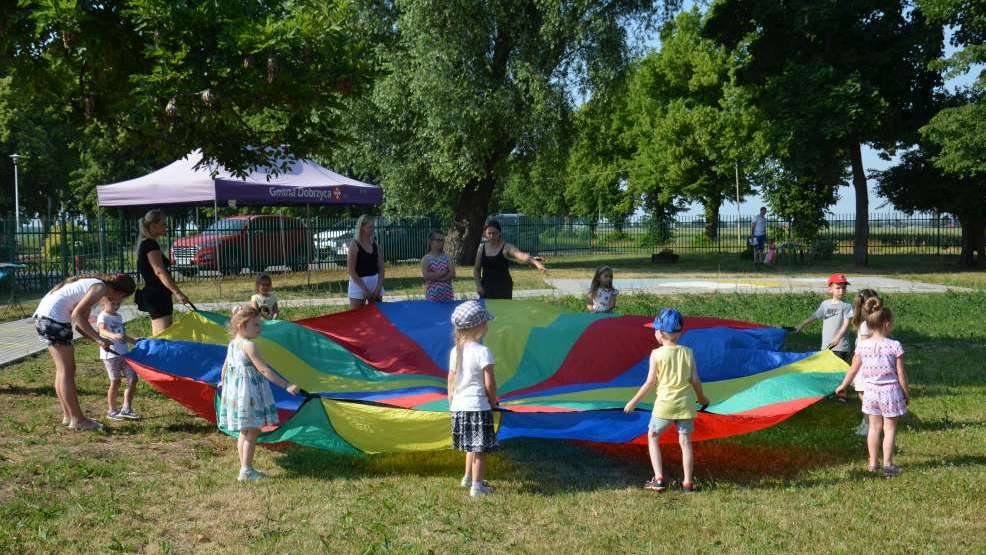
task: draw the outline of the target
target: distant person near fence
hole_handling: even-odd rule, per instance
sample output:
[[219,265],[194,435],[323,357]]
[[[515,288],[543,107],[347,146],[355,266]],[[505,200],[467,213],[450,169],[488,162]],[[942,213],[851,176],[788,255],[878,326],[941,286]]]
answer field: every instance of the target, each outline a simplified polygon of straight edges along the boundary
[[361,215],[357,221],[354,233],[354,238],[349,246],[347,256],[347,265],[349,276],[348,293],[351,309],[355,309],[381,300],[384,293],[384,259],[382,251],[374,238],[375,220],[372,216]]
[[758,215],[753,220],[751,224],[751,235],[754,241],[754,263],[759,264],[765,262],[764,257],[767,229],[767,221],[766,217],[767,211],[767,207],[761,207]]
[[488,220],[484,229],[486,241],[479,246],[476,257],[474,268],[474,275],[478,293],[481,298],[496,299],[512,299],[513,283],[510,275],[508,256],[516,261],[533,265],[541,272],[545,271],[544,265],[534,257],[520,250],[515,246],[504,241],[500,224],[497,220]]
[[169,271],[171,261],[164,254],[157,240],[166,233],[166,218],[164,212],[156,208],[147,212],[138,222],[138,238],[136,260],[136,266],[145,286],[138,291],[135,298],[138,310],[149,314],[152,326],[152,334],[157,335],[169,327],[172,322],[173,306],[172,293],[184,304],[189,303],[189,299],[176,285]]

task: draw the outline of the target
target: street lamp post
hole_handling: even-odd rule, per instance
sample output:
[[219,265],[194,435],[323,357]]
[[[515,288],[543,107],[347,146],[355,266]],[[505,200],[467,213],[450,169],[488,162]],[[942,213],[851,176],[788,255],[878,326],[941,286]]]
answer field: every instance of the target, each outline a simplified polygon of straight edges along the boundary
[[18,163],[20,155],[15,153],[16,154],[9,155],[13,162],[14,168],[15,201],[15,228],[14,232],[15,236],[21,229],[19,219],[19,196],[18,173]]

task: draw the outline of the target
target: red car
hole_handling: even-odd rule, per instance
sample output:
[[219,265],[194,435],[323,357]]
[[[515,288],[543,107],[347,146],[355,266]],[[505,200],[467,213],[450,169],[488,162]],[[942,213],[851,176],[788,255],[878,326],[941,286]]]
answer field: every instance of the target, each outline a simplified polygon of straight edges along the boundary
[[286,266],[295,271],[304,269],[310,256],[315,256],[311,237],[304,223],[294,217],[275,215],[241,215],[226,218],[214,223],[199,234],[177,239],[173,242],[171,249],[172,268],[185,274],[193,274],[203,270],[217,270],[223,274],[238,274],[245,268],[258,272],[272,266]]

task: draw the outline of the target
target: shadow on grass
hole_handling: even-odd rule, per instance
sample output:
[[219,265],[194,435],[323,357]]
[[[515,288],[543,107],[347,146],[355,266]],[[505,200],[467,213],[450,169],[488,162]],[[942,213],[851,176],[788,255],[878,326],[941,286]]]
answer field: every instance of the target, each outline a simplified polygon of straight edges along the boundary
[[0,394],[31,396],[57,397],[54,387],[50,385],[27,386],[8,384],[0,390]]

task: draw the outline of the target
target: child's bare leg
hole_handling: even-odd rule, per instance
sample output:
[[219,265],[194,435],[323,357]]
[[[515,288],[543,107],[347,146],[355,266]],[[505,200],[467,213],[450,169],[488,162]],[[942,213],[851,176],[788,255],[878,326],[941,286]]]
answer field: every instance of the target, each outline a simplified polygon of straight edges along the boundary
[[654,478],[658,479],[663,478],[663,471],[662,460],[659,441],[659,434],[652,432],[648,432],[648,449],[654,474]]
[[238,461],[242,461],[243,456],[243,452],[244,438],[242,432],[237,436],[237,447]]
[[485,453],[469,453],[473,455],[472,478],[474,484],[480,483],[484,480],[485,464]]
[[120,385],[120,380],[115,379],[110,381],[110,384],[107,393],[107,404],[109,412],[114,412],[115,410],[116,399],[117,397]]
[[882,419],[884,431],[883,444],[883,462],[885,468],[893,465],[893,461],[895,445],[896,428],[898,417],[885,417]]
[[683,477],[683,484],[693,484],[693,448],[690,434],[679,434],[679,444],[681,448],[682,455]]
[[132,408],[132,402],[135,394],[137,379],[128,379],[127,386],[124,393],[124,398],[123,407],[127,409]]
[[260,430],[256,428],[241,430],[240,435],[243,441],[243,446],[241,456],[241,468],[252,468],[252,461],[254,456],[256,443]]
[[869,468],[875,468],[879,465],[880,438],[883,426],[883,417],[876,415],[868,415],[869,419],[869,428],[867,438],[867,444],[869,459]]
[[467,452],[465,459],[465,476],[472,479],[473,473],[473,468],[475,457],[475,453]]

